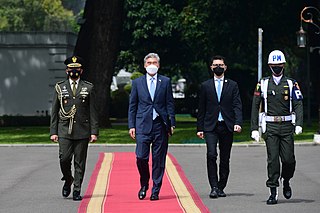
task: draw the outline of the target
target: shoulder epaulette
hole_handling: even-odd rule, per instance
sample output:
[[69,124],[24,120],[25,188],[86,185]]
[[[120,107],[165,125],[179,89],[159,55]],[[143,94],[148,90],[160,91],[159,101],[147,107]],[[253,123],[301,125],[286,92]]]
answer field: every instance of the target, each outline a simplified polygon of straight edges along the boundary
[[83,81],[83,82],[89,84],[89,85],[93,85],[94,84],[88,81],[84,80]]
[[55,84],[60,84],[64,82],[66,80],[61,80],[63,81],[59,81]]

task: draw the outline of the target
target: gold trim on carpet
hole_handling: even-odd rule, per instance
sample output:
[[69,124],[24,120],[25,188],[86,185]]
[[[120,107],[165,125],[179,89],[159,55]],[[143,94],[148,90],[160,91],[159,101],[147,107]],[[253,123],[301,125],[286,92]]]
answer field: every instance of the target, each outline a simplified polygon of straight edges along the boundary
[[187,213],[201,213],[201,211],[196,204],[181,178],[178,172],[171,159],[167,155],[166,162],[166,172],[173,187],[180,202],[182,207],[185,211]]
[[109,176],[113,159],[114,158],[112,153],[104,153],[104,158],[99,171],[93,193],[87,207],[87,213],[98,213],[103,212],[103,206],[105,202],[104,201],[109,181]]

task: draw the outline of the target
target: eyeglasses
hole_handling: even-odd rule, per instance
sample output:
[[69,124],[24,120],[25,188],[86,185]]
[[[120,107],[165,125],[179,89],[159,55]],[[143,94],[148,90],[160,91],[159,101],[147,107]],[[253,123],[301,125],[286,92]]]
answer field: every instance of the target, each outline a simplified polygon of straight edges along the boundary
[[224,67],[226,65],[224,64],[212,64],[213,67]]

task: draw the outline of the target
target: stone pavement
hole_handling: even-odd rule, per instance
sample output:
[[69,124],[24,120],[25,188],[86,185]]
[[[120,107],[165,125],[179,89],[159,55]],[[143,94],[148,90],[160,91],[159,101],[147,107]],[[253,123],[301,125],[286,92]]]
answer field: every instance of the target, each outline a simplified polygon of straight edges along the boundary
[[[227,198],[210,199],[208,195],[210,190],[207,178],[206,167],[206,148],[202,145],[188,145],[184,146],[170,145],[169,150],[174,156],[182,167],[187,177],[206,205],[214,213],[255,213],[260,212],[277,213],[314,213],[319,212],[320,204],[320,147],[310,143],[295,146],[297,165],[295,175],[292,181],[293,195],[290,200],[283,199],[282,188],[279,188],[279,201],[277,205],[269,206],[264,203],[270,194],[265,186],[266,176],[266,151],[264,145],[234,145],[231,157],[231,171],[229,181],[225,190]],[[76,213],[80,202],[74,202],[71,198],[65,199],[61,197],[61,188],[63,184],[61,177],[58,160],[58,145],[7,145],[0,145],[0,212],[11,213],[21,212],[28,213],[67,213]],[[100,152],[134,152],[134,146],[114,145],[107,146],[91,145],[89,149],[86,175],[83,185],[83,195]],[[137,182],[137,192],[140,186]]]

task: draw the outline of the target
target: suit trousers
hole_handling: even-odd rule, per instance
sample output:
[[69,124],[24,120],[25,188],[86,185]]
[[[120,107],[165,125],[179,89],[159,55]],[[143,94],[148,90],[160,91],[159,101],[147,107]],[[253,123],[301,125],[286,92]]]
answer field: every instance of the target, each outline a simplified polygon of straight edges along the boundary
[[[218,122],[214,130],[210,132],[204,132],[206,142],[207,150],[207,168],[209,183],[211,188],[217,187],[222,190],[226,187],[228,178],[230,171],[230,156],[233,140],[233,132],[229,131],[225,123],[226,122]],[[219,170],[219,178],[216,171],[218,171],[217,166],[217,156],[218,158],[217,144],[219,144],[220,157]]]
[[265,134],[265,138],[267,151],[267,161],[268,179],[266,182],[266,187],[279,187],[280,169],[280,162],[279,158],[281,159],[282,165],[281,173],[281,177],[287,180],[289,180],[293,177],[295,169],[296,163],[294,152],[294,136],[293,138],[294,130],[294,126],[289,122],[283,122],[281,123],[267,123],[267,130]]
[[72,177],[71,164],[72,166],[72,158],[74,158],[74,191],[81,191],[81,187],[83,180],[84,175],[86,166],[86,162],[88,146],[89,139],[85,139],[75,140],[64,138],[59,138],[59,154],[61,173],[62,171],[63,176],[62,180],[70,180]]
[[149,187],[150,172],[149,171],[149,160],[150,146],[151,144],[152,158],[152,179],[153,181],[152,194],[159,194],[162,185],[162,181],[165,170],[166,158],[168,147],[168,135],[166,129],[166,127],[159,116],[153,121],[152,128],[150,134],[136,134],[136,156],[137,160],[136,162],[137,166],[140,176],[140,183],[141,187],[144,186]]

